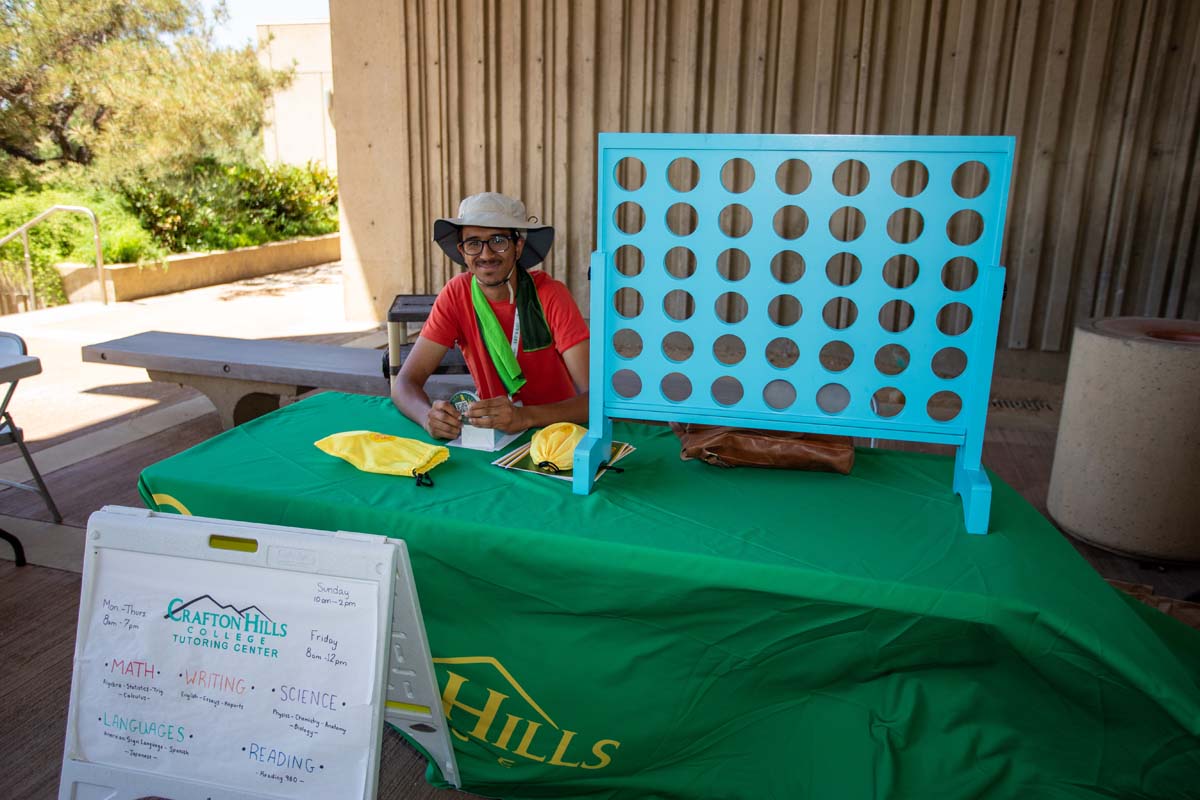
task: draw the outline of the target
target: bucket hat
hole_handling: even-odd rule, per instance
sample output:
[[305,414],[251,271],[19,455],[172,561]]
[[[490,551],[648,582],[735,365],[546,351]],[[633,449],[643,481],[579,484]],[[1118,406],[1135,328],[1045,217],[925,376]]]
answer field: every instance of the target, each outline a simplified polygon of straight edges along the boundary
[[523,201],[495,192],[485,192],[469,196],[462,200],[456,217],[435,219],[433,234],[434,240],[452,261],[465,266],[465,261],[457,246],[459,242],[459,230],[464,226],[471,226],[506,229],[515,229],[524,232],[525,244],[518,265],[525,268],[530,268],[542,262],[553,243],[555,234],[553,227],[536,225],[538,218],[528,216]]

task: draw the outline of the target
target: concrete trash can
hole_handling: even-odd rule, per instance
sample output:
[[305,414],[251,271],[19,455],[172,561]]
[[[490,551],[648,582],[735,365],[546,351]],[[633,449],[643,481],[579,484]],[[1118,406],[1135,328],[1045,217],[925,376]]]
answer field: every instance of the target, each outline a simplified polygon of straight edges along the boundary
[[1134,317],[1089,320],[1075,330],[1048,496],[1048,510],[1059,526],[1076,537],[1103,548],[1122,553],[1171,561],[1200,561],[1200,322]]

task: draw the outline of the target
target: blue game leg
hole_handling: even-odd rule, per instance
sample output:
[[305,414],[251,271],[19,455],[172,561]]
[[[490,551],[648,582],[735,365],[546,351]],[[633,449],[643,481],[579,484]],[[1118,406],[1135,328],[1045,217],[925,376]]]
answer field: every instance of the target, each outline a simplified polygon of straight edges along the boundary
[[[589,495],[601,464],[609,460],[611,456],[612,426],[611,419],[606,414],[604,402],[608,392],[604,387],[611,389],[611,382],[600,383],[605,372],[605,345],[593,342],[589,355],[589,365],[591,380],[588,408],[588,432],[574,450],[572,487],[574,495]],[[598,249],[591,254],[589,273],[591,284],[591,309],[601,310],[592,322],[598,327],[598,335],[601,342],[607,341],[604,334],[610,323],[606,320],[612,313],[613,307],[607,298],[607,252]]]
[[609,460],[612,450],[612,427],[610,418],[602,417],[598,431],[594,425],[576,447],[573,458],[573,476],[572,485],[574,494],[583,495],[589,494],[600,466]]
[[964,520],[966,531],[972,534],[986,534],[988,530],[992,489],[988,478],[978,458],[973,459],[973,465],[968,464],[971,460],[966,453],[973,448],[965,444],[956,450],[953,484],[955,493],[962,497]]

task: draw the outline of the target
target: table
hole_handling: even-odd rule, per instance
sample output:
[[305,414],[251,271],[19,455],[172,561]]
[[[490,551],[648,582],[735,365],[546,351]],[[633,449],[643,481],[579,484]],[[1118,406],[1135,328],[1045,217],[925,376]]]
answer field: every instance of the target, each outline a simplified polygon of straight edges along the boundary
[[[8,384],[24,378],[33,376],[41,373],[41,362],[37,357],[12,353],[0,353],[0,384]],[[24,566],[26,562],[23,546],[18,538],[4,529],[0,529],[0,540],[7,542],[14,550],[14,560],[17,566]]]
[[586,497],[574,496],[568,482],[498,469],[488,454],[455,449],[425,488],[408,479],[362,473],[311,445],[330,432],[364,429],[423,439],[422,432],[381,398],[326,393],[304,400],[223,434],[144,470],[139,487],[150,508],[260,522],[379,533],[406,538],[465,790],[503,798],[1100,797],[1196,797],[1200,767],[1200,635],[1110,588],[1036,510],[996,477],[991,535],[968,536],[950,486],[950,458],[861,449],[852,475],[720,469],[680,460],[673,435],[663,427],[617,424],[614,436],[639,448]]

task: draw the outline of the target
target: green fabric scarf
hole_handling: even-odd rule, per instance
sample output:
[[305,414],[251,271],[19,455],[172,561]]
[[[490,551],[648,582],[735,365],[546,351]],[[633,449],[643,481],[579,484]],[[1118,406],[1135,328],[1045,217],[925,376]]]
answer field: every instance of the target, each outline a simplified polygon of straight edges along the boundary
[[[483,341],[490,357],[509,395],[515,394],[527,383],[512,349],[510,339],[506,336],[477,280],[472,275],[471,286],[472,300]],[[515,301],[520,320],[522,347],[525,352],[532,352],[553,345],[553,338],[532,278],[525,269],[517,267],[518,279]]]

